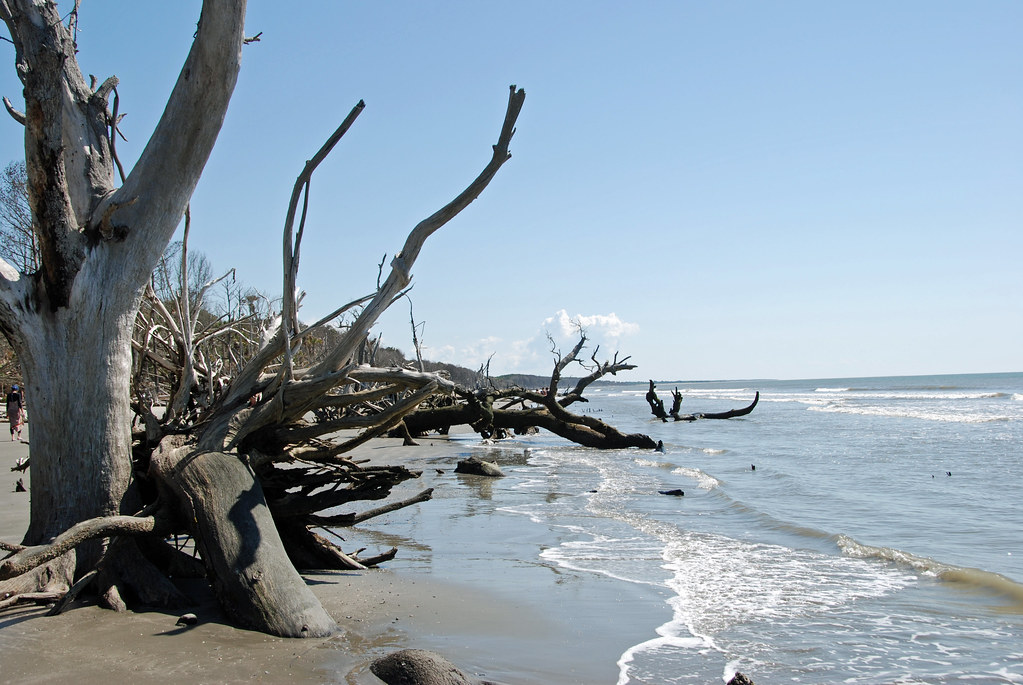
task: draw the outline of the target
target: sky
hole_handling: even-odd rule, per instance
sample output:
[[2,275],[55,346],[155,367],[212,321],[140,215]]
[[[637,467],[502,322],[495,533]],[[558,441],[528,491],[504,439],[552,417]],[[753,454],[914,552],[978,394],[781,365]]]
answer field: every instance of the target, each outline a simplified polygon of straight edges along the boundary
[[[489,360],[491,373],[550,373],[555,349],[569,351],[581,324],[599,358],[627,357],[639,367],[618,380],[809,378],[1023,371],[1023,4],[1016,0],[867,2],[519,1],[515,3],[309,0],[299,4],[251,0],[245,30],[261,40],[244,48],[242,70],[223,131],[193,199],[190,248],[204,252],[219,272],[236,266],[239,280],[272,294],[281,292],[281,236],[290,194],[303,165],[361,98],[368,106],[313,179],[298,285],[307,292],[299,317],[310,322],[375,287],[379,263],[396,252],[413,226],[458,194],[484,168],[499,133],[511,83],[527,91],[508,161],[479,199],[429,240],[413,270],[412,308],[427,358],[475,367]],[[130,166],[150,136],[191,43],[200,2],[83,1],[80,14],[79,59],[83,73],[120,78],[121,161]],[[377,324],[384,343],[412,353],[409,304],[400,301]],[[0,40],[0,94],[23,104],[11,43]],[[8,116],[0,119],[0,164],[24,158],[22,131]]]

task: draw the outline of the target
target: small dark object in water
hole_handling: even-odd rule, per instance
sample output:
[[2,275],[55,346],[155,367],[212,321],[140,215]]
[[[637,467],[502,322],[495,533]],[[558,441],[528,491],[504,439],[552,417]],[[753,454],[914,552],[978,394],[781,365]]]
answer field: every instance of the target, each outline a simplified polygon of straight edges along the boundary
[[659,440],[655,448],[655,451],[662,453],[666,452],[665,451],[663,441]]
[[741,673],[736,672],[732,679],[726,685],[754,685],[753,681],[749,678]]
[[751,470],[754,471],[756,470],[756,468],[755,464],[751,464]]
[[948,471],[946,472],[947,476],[951,477],[952,475],[951,471]]
[[24,484],[23,479],[19,478],[16,482],[15,488],[14,492],[28,492]]
[[684,491],[680,489],[674,489],[672,490],[663,490],[659,491],[658,490],[659,494],[673,496],[677,496],[679,497],[684,496]]
[[198,619],[196,615],[192,613],[186,613],[178,618],[176,625],[195,625],[198,623]]

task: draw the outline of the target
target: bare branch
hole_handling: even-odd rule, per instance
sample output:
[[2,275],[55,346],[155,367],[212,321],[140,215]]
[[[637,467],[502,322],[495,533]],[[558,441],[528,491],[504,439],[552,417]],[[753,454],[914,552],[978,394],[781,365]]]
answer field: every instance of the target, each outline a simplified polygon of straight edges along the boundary
[[[142,153],[121,187],[108,195],[96,208],[94,216],[102,215],[108,204],[145,196],[147,201],[119,209],[113,222],[125,228],[135,249],[126,251],[125,271],[140,280],[146,277],[178,225],[180,215],[191,196],[221,128],[239,72],[245,9],[245,0],[205,0],[202,7],[200,27],[160,120]],[[186,138],[190,144],[180,144]]]
[[3,96],[3,102],[7,111],[16,122],[22,125],[26,125],[26,118],[24,113],[16,109],[8,98]]
[[[286,218],[284,236],[284,261],[283,308],[282,313],[284,336],[285,340],[290,340],[291,335],[298,330],[297,311],[295,293],[300,254],[300,248],[308,206],[309,191],[312,174],[319,165],[329,154],[365,108],[365,103],[360,100],[341,124],[321,147],[319,151],[308,161],[296,180]],[[290,379],[292,374],[290,347],[290,342],[285,349],[285,380]],[[302,216],[297,234],[293,241],[295,217],[300,197],[303,201]]]
[[514,126],[525,98],[525,91],[511,86],[505,118],[498,142],[494,147],[491,160],[473,182],[452,201],[416,226],[409,235],[402,250],[391,262],[391,272],[374,298],[353,324],[347,337],[313,372],[318,373],[340,367],[349,360],[374,323],[392,302],[397,294],[407,286],[411,279],[410,270],[427,238],[453,218],[473,201],[487,186],[510,155],[508,148],[514,132]]
[[80,522],[58,536],[49,544],[25,548],[0,561],[0,581],[13,578],[29,571],[68,552],[87,540],[114,535],[135,535],[151,533],[157,530],[158,526],[167,522],[155,515],[141,517],[131,516],[115,516],[95,518]]
[[413,496],[401,501],[395,502],[360,513],[339,514],[328,516],[310,516],[308,520],[312,524],[322,526],[352,526],[374,517],[395,511],[417,503],[427,501],[432,498],[433,488],[429,488]]
[[342,417],[333,421],[319,423],[302,427],[280,429],[276,434],[281,441],[287,443],[296,443],[343,429],[354,428],[370,428],[376,434],[381,434],[398,423],[402,417],[414,410],[434,393],[439,385],[436,380],[432,380],[407,397],[376,414],[369,416],[358,416]]

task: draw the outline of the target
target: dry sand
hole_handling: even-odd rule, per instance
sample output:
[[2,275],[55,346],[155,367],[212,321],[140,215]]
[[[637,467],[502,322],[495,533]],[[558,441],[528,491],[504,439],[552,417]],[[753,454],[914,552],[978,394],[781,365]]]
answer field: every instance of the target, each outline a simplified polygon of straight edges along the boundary
[[[428,568],[382,569],[305,576],[318,596],[344,631],[330,639],[281,639],[229,626],[207,592],[199,588],[204,601],[194,611],[200,619],[196,626],[176,627],[177,613],[148,611],[119,614],[81,603],[57,617],[45,617],[45,608],[28,607],[0,613],[0,682],[37,683],[166,683],[170,677],[196,683],[286,682],[299,683],[381,683],[368,669],[369,660],[404,647],[431,649],[445,656],[468,673],[509,684],[614,682],[614,658],[636,639],[597,611],[588,617],[562,607],[557,581],[542,580],[536,588],[526,575],[523,588],[512,585],[496,593],[484,582],[468,582],[442,568],[433,554]],[[430,486],[438,463],[453,465],[465,452],[465,444],[434,437],[419,447],[402,448],[399,441],[378,439],[360,449],[360,454],[380,463],[430,464],[417,488]],[[31,487],[28,475],[9,471],[17,456],[28,456],[28,445],[0,441],[0,539],[18,543],[28,524],[29,494],[12,492],[19,476]],[[444,527],[442,513],[478,494],[448,482],[448,495],[402,512],[422,518],[424,530],[432,525]],[[592,598],[577,597],[568,601],[586,613]],[[604,661],[598,665],[592,654],[600,653]],[[502,569],[494,568],[494,576],[502,577]]]

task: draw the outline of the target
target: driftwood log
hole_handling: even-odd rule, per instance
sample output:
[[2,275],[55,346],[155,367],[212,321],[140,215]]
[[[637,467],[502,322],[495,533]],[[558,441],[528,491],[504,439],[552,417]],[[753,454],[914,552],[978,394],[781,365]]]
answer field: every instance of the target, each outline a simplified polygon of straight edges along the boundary
[[676,387],[672,393],[673,401],[671,410],[666,413],[663,401],[658,398],[654,381],[650,379],[646,399],[653,415],[665,422],[669,420],[690,422],[702,419],[728,419],[749,415],[759,403],[759,391],[756,391],[753,401],[745,407],[721,412],[712,412],[689,414],[680,414],[683,397]]
[[[548,385],[540,390],[518,388],[496,389],[488,378],[482,378],[477,390],[456,386],[443,403],[426,404],[405,416],[404,425],[412,435],[423,435],[431,431],[444,431],[452,426],[467,425],[486,438],[511,432],[525,433],[540,427],[582,446],[604,449],[637,448],[654,449],[657,443],[646,434],[626,434],[592,416],[576,414],[568,409],[572,404],[588,402],[583,393],[587,387],[602,377],[636,367],[628,362],[629,357],[600,362],[596,357],[599,347],[594,350],[589,362],[580,361],[579,356],[587,340],[585,332],[581,332],[579,341],[568,355],[557,357]],[[561,393],[560,386],[563,370],[574,362],[583,366],[589,373],[578,381],[571,390]]]

